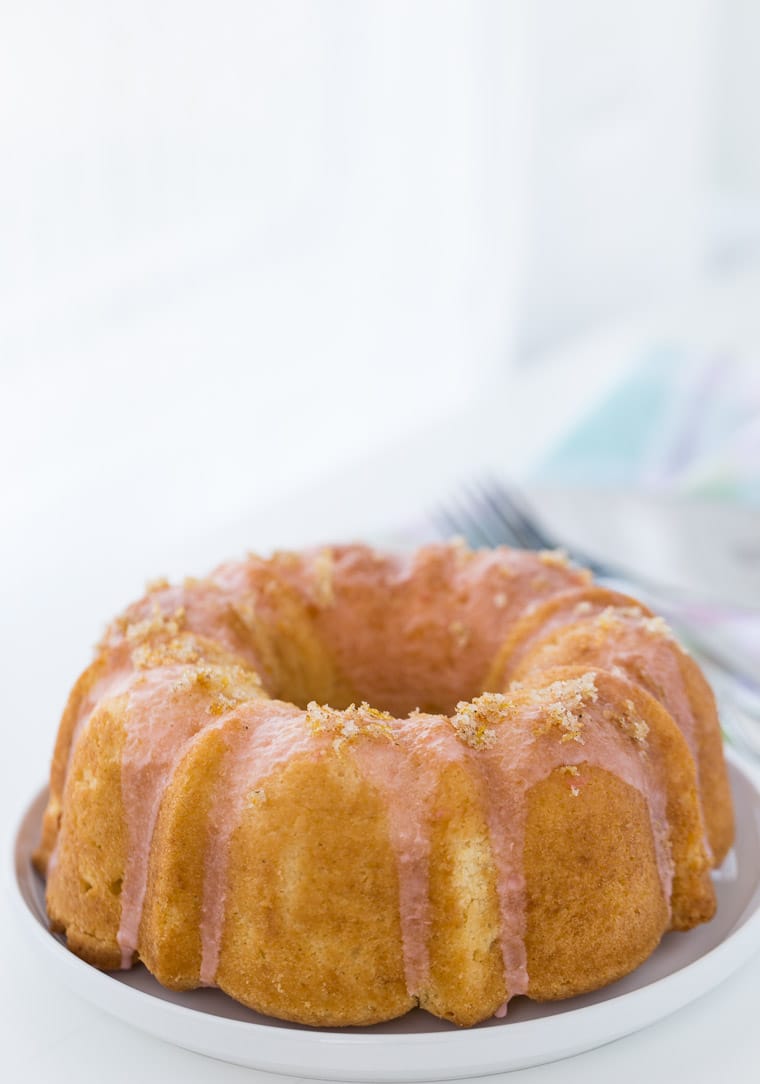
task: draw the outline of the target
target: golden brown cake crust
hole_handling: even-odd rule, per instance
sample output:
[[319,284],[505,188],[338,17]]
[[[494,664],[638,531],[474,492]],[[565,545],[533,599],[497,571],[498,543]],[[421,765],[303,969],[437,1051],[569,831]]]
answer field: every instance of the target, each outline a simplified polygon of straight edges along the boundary
[[74,686],[61,722],[52,765],[50,797],[35,862],[47,876],[47,914],[75,953],[104,970],[141,962],[165,985],[178,990],[213,984],[259,1012],[310,1025],[369,1024],[402,1015],[416,1005],[465,1027],[498,1013],[515,994],[542,1000],[572,996],[612,982],[645,960],[668,929],[688,929],[715,913],[710,867],[724,856],[733,839],[733,817],[714,698],[700,670],[660,621],[634,600],[595,586],[559,557],[448,545],[400,556],[347,546],[221,565],[209,579],[156,587],[111,625],[93,663]]

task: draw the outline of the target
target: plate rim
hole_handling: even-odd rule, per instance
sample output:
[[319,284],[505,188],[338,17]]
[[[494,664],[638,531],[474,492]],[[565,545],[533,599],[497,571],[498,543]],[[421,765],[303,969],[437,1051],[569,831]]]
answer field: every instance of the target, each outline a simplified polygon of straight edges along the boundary
[[[610,1042],[641,1029],[692,1002],[726,979],[760,948],[760,870],[754,891],[724,939],[693,961],[637,989],[621,993],[596,1004],[569,1009],[550,1017],[511,1023],[508,1045],[501,1027],[398,1034],[337,1031],[329,1028],[308,1029],[296,1024],[272,1025],[230,1018],[172,1002],[116,980],[75,956],[44,926],[24,895],[19,862],[28,864],[32,853],[21,836],[47,788],[43,787],[25,801],[11,829],[10,893],[26,933],[55,963],[57,977],[87,1001],[133,1027],[196,1052],[212,1056],[276,1073],[309,1076],[317,1079],[398,1080],[402,1071],[408,1080],[462,1079],[557,1060]],[[755,831],[760,839],[760,769],[727,745],[725,758],[752,792],[756,805]],[[290,1049],[287,1059],[274,1059],[257,1050],[254,1060],[240,1060],[234,1049],[257,1046],[256,1038],[275,1048]],[[412,1067],[404,1057],[444,1048],[448,1066]],[[354,1062],[358,1054],[370,1055],[381,1048],[388,1064],[365,1071]],[[531,1046],[546,1045],[547,1032],[555,1033],[550,1053],[528,1053]],[[309,1066],[297,1062],[298,1050],[310,1050]],[[588,1040],[577,1036],[604,1030],[604,1037]],[[187,1038],[176,1036],[177,1027],[189,1025]],[[514,1061],[518,1042],[529,1049]],[[469,1065],[477,1045],[480,1049],[478,1065]],[[140,1020],[146,1009],[160,1025],[153,1027],[151,1019]],[[637,1011],[620,1014],[620,1002]],[[169,1024],[172,1038],[160,1024],[161,1019]],[[207,1040],[193,1042],[196,1033]],[[716,960],[721,962],[715,979]]]

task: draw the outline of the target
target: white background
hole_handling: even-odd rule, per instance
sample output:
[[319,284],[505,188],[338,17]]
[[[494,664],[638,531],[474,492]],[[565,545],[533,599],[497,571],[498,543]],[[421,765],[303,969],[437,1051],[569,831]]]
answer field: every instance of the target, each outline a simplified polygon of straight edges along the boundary
[[[9,744],[2,765],[2,820],[10,836],[16,810],[44,776],[58,712],[105,619],[159,573],[199,572],[235,551],[346,535],[376,535],[412,519],[443,490],[486,460],[519,474],[640,349],[643,333],[614,335],[566,352],[565,341],[617,321],[641,328],[641,313],[677,302],[710,325],[711,283],[753,266],[760,251],[760,70],[756,62],[760,7],[747,0],[465,2],[134,2],[0,2],[0,658]],[[243,1072],[210,1064],[137,1036],[51,989],[3,922],[0,1033],[11,1080],[130,1078],[243,1079]],[[528,1080],[580,1079],[595,1069],[623,1080],[682,1068],[694,1080],[713,1080],[720,1070],[743,1082],[753,1059],[756,966],[698,1005],[638,1037],[564,1066],[531,1071]],[[749,275],[720,327],[752,325],[745,346],[757,350],[757,279]]]

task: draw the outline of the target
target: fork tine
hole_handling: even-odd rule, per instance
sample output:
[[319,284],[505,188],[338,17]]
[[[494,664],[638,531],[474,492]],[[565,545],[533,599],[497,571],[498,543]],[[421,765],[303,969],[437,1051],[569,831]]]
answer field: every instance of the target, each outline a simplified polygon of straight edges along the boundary
[[523,549],[535,549],[534,541],[530,535],[524,528],[521,518],[511,514],[511,510],[502,503],[501,493],[497,495],[486,483],[480,483],[481,501],[482,506],[487,510],[487,514],[498,523],[498,527],[502,538],[510,544]]
[[487,491],[483,486],[477,483],[472,483],[467,489],[468,496],[473,510],[472,515],[481,524],[491,546],[505,544],[522,548],[524,544],[511,523],[501,514],[495,502],[491,500]]
[[[503,544],[529,550],[550,550],[558,547],[557,540],[544,532],[534,518],[529,508],[512,486],[491,475],[462,486],[456,497],[444,506],[440,506],[431,513],[431,519],[442,537],[463,536],[473,548],[498,546]],[[571,560],[588,569],[595,575],[607,578],[620,578],[616,570],[573,548],[565,547]]]
[[504,544],[527,550],[555,549],[558,543],[540,528],[528,506],[514,487],[491,475],[464,485],[455,498],[446,505],[435,510],[432,518],[442,536],[462,535],[472,547],[486,546],[492,547]]
[[510,484],[509,486],[493,478],[490,483],[484,483],[484,489],[488,492],[489,498],[504,518],[512,524],[516,533],[524,539],[523,546],[532,549],[556,549],[557,542],[540,528],[522,495]]
[[[502,514],[527,541],[527,548],[551,550],[562,546],[555,537],[549,534],[541,527],[531,511],[522,494],[512,486],[493,478],[492,484],[494,491],[493,501],[500,508]],[[563,546],[569,558],[578,565],[587,568],[595,575],[608,578],[616,576],[615,570],[606,564],[573,547]]]
[[439,508],[432,516],[443,537],[462,536],[474,548],[490,545],[488,537],[484,531],[477,515],[471,512],[466,500],[461,497],[444,507]]
[[499,538],[494,536],[492,527],[482,515],[477,503],[473,502],[471,494],[466,489],[461,496],[460,510],[464,521],[468,526],[467,537],[473,538],[478,546],[492,547],[499,544]]
[[506,543],[521,548],[522,544],[508,523],[496,514],[475,488],[464,485],[455,498],[447,504],[434,510],[431,517],[441,536],[446,538],[456,535],[464,536],[472,547],[484,546],[491,547]]
[[430,514],[431,521],[441,538],[446,539],[462,534],[462,527],[448,505],[442,505],[435,508]]

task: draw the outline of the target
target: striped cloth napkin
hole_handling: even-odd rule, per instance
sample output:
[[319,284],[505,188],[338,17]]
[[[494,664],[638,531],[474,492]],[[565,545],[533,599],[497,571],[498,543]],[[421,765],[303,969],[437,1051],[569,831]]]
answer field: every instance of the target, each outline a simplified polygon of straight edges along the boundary
[[[664,345],[652,349],[600,403],[557,443],[533,474],[536,483],[573,486],[608,486],[652,492],[742,502],[758,507],[758,554],[760,550],[760,359],[730,355],[699,357],[683,347]],[[749,748],[760,757],[760,615],[758,611],[699,603],[683,615],[693,625],[722,658],[739,663],[745,679],[729,684],[726,704],[743,712],[749,721]],[[724,673],[706,666],[719,691]],[[677,611],[667,615],[677,621]]]
[[760,504],[760,359],[727,355],[700,358],[681,348],[663,346],[653,349],[638,366],[558,444],[540,466],[537,480],[570,485],[607,485],[739,500]]

